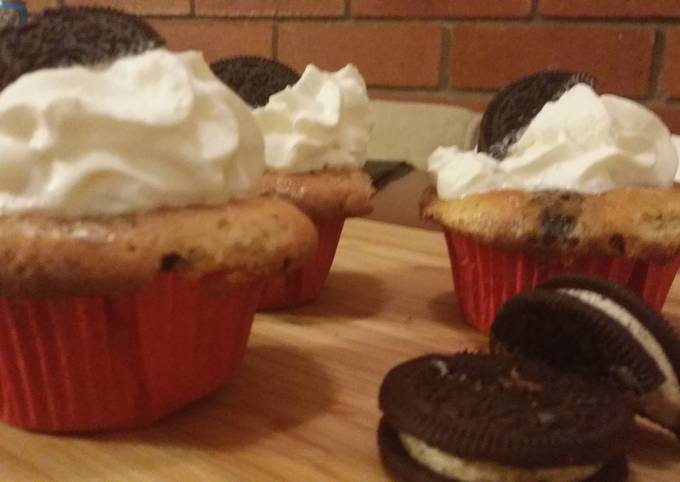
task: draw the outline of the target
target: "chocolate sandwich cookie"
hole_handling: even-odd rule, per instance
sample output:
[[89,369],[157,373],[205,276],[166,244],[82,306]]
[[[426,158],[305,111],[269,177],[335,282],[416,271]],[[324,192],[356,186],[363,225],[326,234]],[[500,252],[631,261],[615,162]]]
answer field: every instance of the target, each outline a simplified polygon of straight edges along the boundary
[[506,156],[508,148],[518,140],[522,132],[548,101],[554,101],[576,84],[585,83],[594,86],[594,79],[587,74],[558,71],[542,71],[521,79],[512,83],[496,94],[486,108],[481,121],[478,143],[478,151],[487,153],[500,161]]
[[680,365],[680,338],[663,317],[643,301],[638,295],[615,283],[604,279],[575,275],[552,278],[537,289],[519,294],[507,301],[498,312],[491,329],[490,345],[492,352],[519,355],[541,361],[558,370],[567,371],[604,383],[621,391],[635,401],[640,413],[677,433],[680,431],[680,387],[678,380]]
[[141,18],[112,9],[93,7],[65,7],[53,9],[47,9],[36,15],[24,26],[7,28],[0,31],[0,91],[22,75],[40,69],[72,66],[77,65],[95,65],[109,63],[122,56],[138,54],[147,50],[164,46],[164,41],[160,35]]
[[379,403],[384,415],[377,436],[383,465],[399,480],[414,482],[467,481],[599,481],[614,482],[626,480],[627,466],[623,454],[634,425],[632,412],[621,396],[612,390],[592,384],[572,375],[558,373],[547,367],[524,359],[492,355],[461,353],[453,355],[429,355],[406,362],[392,369],[386,376],[380,389]]
[[300,78],[300,74],[288,66],[275,60],[254,56],[242,56],[223,59],[212,64],[211,67],[216,76],[239,95],[249,105],[254,108],[266,105],[270,96],[297,82]]

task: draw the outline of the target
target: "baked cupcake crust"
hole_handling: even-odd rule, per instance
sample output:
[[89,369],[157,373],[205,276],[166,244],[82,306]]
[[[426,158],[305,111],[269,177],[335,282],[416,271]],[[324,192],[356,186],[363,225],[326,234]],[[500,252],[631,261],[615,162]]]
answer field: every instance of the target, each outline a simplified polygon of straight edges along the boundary
[[509,248],[549,250],[574,255],[595,253],[639,259],[666,259],[680,254],[680,189],[654,189],[630,188],[614,190],[600,194],[583,194],[570,191],[537,191],[501,190],[446,200],[438,198],[434,188],[428,188],[421,201],[421,209],[424,219],[436,222],[448,230],[474,239],[481,242]]
[[293,173],[269,171],[264,174],[262,181],[262,190],[263,194],[277,195],[291,201],[311,217],[317,219],[327,219],[337,217],[348,217],[365,215],[372,211],[370,200],[374,192],[370,177],[359,168],[349,170],[328,170],[305,173]]
[[158,273],[172,271],[193,277],[219,272],[227,284],[240,284],[298,267],[314,254],[317,240],[315,228],[306,216],[290,204],[275,198],[259,197],[245,200],[234,201],[219,206],[166,209],[138,214],[97,219],[63,220],[42,215],[0,216],[0,296],[21,297],[83,296],[134,291],[150,283]]

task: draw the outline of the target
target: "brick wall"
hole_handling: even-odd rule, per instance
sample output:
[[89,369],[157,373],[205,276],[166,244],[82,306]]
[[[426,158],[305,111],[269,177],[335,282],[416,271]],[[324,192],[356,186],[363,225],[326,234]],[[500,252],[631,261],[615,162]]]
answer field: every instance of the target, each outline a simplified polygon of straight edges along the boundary
[[656,110],[675,132],[680,133],[680,0],[127,0],[28,0],[29,9],[35,10],[57,3],[110,5],[148,16],[175,49],[201,48],[210,60],[234,54],[252,54],[275,57],[299,69],[312,62],[327,69],[335,69],[349,62],[355,63],[368,81],[374,96],[443,101],[481,110],[494,91],[511,80],[541,68],[565,68],[589,72],[597,78],[601,90],[635,98]]

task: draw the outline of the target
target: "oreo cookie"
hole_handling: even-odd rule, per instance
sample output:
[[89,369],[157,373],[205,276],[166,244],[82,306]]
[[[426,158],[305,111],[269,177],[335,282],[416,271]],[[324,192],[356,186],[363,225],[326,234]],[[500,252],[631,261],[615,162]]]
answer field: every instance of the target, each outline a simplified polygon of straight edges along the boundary
[[514,477],[525,477],[530,473],[536,480],[625,481],[627,469],[623,455],[634,426],[633,415],[625,400],[614,391],[590,383],[572,375],[559,373],[547,367],[524,359],[494,355],[460,353],[453,355],[430,355],[406,362],[392,369],[386,376],[380,388],[379,403],[384,415],[378,431],[378,443],[383,464],[397,479],[412,481],[448,481],[477,479],[482,480],[507,480],[512,473]]
[[576,84],[585,83],[594,88],[595,80],[587,74],[561,71],[542,71],[513,82],[496,94],[488,105],[481,120],[478,144],[478,151],[486,153],[499,160],[505,159],[509,147],[517,141],[524,130],[547,102],[554,101]]
[[[462,480],[444,476],[434,472],[412,458],[406,450],[399,438],[399,433],[383,419],[379,423],[378,436],[378,442],[380,449],[380,453],[383,464],[398,481],[405,482],[449,482]],[[581,482],[612,482],[625,481],[628,473],[628,464],[625,456],[620,456],[611,460],[603,466],[592,476]]]
[[211,68],[217,77],[233,90],[248,104],[254,108],[266,105],[270,96],[297,82],[300,78],[300,74],[288,66],[275,60],[254,56],[241,56],[219,60],[211,64]]
[[22,75],[39,69],[63,67],[78,65],[95,65],[108,63],[124,56],[138,54],[150,49],[162,47],[165,43],[162,37],[141,18],[108,8],[86,7],[65,7],[53,9],[47,9],[36,15],[24,26],[7,28],[0,31],[0,91]]
[[491,328],[490,343],[491,351],[498,354],[520,355],[535,360],[539,360],[557,370],[571,372],[617,389],[635,402],[641,414],[678,433],[680,429],[680,386],[678,380],[680,365],[680,338],[665,320],[636,294],[609,280],[577,275],[555,277],[541,285],[538,289],[521,293],[508,300],[500,309]]

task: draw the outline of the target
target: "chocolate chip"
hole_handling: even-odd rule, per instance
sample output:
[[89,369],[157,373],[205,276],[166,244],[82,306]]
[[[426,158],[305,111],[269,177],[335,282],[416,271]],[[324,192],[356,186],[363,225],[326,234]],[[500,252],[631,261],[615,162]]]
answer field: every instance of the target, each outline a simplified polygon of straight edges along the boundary
[[625,240],[622,234],[616,233],[610,237],[609,242],[610,246],[614,249],[621,254],[625,254],[626,250],[625,245]]
[[160,269],[163,272],[174,271],[177,267],[179,265],[185,262],[184,258],[180,254],[173,252],[165,255],[161,258]]
[[551,245],[556,242],[564,243],[570,246],[578,243],[578,239],[573,234],[582,211],[583,196],[575,192],[549,191],[541,191],[534,194],[528,202],[540,210],[540,225],[537,241],[543,245]]
[[541,216],[541,224],[539,232],[539,236],[543,244],[550,245],[557,241],[563,241],[567,239],[576,225],[576,220],[574,216],[561,213],[552,213],[549,211],[544,211]]
[[290,257],[285,257],[282,264],[282,269],[283,271],[287,271],[290,270],[291,266],[293,265],[293,261],[295,261]]

